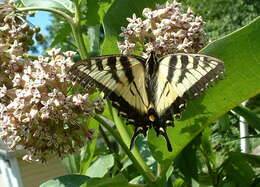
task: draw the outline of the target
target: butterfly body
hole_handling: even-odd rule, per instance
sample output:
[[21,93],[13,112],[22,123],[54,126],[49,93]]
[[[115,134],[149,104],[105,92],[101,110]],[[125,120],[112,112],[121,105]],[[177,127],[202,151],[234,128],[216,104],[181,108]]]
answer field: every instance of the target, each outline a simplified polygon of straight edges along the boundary
[[120,115],[126,118],[130,124],[135,125],[135,130],[131,142],[131,148],[137,135],[142,134],[146,135],[148,129],[154,128],[158,135],[163,135],[167,143],[168,150],[171,152],[172,148],[166,130],[167,126],[174,126],[174,117],[178,119],[186,105],[187,100],[196,97],[206,90],[210,83],[218,79],[220,74],[224,72],[224,67],[223,62],[215,58],[204,55],[196,54],[182,54],[182,53],[167,55],[157,59],[155,54],[151,53],[147,59],[133,55],[110,55],[98,57],[93,57],[75,64],[70,70],[70,74],[73,80],[86,87],[90,85],[95,84],[111,100],[114,107],[118,109]]

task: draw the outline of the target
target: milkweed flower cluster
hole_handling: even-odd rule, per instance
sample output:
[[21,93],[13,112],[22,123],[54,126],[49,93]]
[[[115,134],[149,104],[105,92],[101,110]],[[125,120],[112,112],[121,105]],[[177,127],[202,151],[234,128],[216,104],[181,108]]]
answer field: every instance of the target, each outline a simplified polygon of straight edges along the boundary
[[143,56],[146,57],[152,52],[150,51],[155,51],[157,55],[163,55],[170,54],[178,52],[191,53],[195,53],[199,51],[206,44],[205,33],[203,29],[204,22],[200,16],[195,16],[189,7],[186,13],[182,13],[181,4],[175,1],[171,3],[167,3],[163,6],[157,5],[156,10],[152,10],[146,7],[143,11],[143,15],[146,19],[142,20],[141,18],[138,18],[134,13],[132,18],[127,18],[128,23],[127,27],[121,27],[122,32],[120,36],[124,37],[124,40],[117,44],[122,53],[129,54],[141,51]]
[[75,52],[66,52],[62,55],[59,49],[54,49],[49,52],[47,57],[40,56],[34,60],[24,57],[23,54],[28,51],[29,44],[24,42],[21,38],[25,37],[22,29],[25,22],[21,21],[21,15],[12,14],[14,7],[10,4],[6,3],[0,6],[0,29],[5,29],[0,34],[0,69],[1,73],[0,82],[0,137],[10,148],[14,149],[22,146],[26,151],[25,160],[35,160],[44,161],[51,153],[60,156],[64,156],[75,152],[86,143],[89,139],[93,138],[93,134],[92,130],[86,127],[86,121],[82,120],[82,116],[87,117],[92,115],[93,111],[102,111],[102,99],[90,100],[88,93],[84,94],[73,94],[68,95],[68,90],[72,85],[66,72],[72,64],[72,58]]
[[35,27],[33,28],[29,27],[29,26],[25,19],[27,14],[15,13],[16,8],[12,3],[8,1],[4,1],[4,3],[0,4],[0,54],[1,58],[0,69],[0,77],[1,83],[8,83],[10,78],[13,78],[14,72],[22,71],[23,62],[22,55],[29,50],[30,46],[32,46],[33,42],[33,37],[37,34],[39,30]]

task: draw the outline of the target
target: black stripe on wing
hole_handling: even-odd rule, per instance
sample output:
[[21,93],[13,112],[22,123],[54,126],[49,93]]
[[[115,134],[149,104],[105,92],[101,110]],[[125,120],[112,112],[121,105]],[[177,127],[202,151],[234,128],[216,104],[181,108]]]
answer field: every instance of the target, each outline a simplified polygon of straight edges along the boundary
[[[110,56],[112,57],[108,57],[107,62],[107,64],[110,68],[110,72],[108,73],[111,73],[112,77],[117,83],[120,82],[120,79],[118,75],[117,74],[117,69],[116,65],[117,61],[117,57],[115,56]],[[122,63],[121,60],[120,63]]]
[[129,60],[127,56],[120,56],[120,62],[123,67],[124,72],[126,77],[127,77],[129,83],[133,81],[134,78],[133,73],[131,67],[131,62],[130,64]]
[[[144,66],[146,60],[141,57],[133,55],[103,55],[105,56],[93,57],[89,58],[76,63],[72,67],[69,72],[71,80],[75,81],[85,87],[93,86],[93,82],[99,89],[100,87],[101,91],[106,90],[104,87],[109,87],[109,82],[110,84],[113,79],[116,83],[120,83],[120,75],[118,75],[118,72],[123,72],[126,77],[127,77],[128,83],[132,82],[134,78],[132,70],[133,63],[132,65],[129,58],[134,59]],[[95,80],[98,78],[107,78],[103,80]],[[105,74],[107,75],[102,75],[102,73]]]
[[190,88],[185,92],[184,96],[187,97],[192,98],[196,97],[200,95],[208,89],[212,84],[218,80],[222,79],[223,78],[224,68],[224,64],[222,63],[218,63],[214,69],[212,69],[198,81]]

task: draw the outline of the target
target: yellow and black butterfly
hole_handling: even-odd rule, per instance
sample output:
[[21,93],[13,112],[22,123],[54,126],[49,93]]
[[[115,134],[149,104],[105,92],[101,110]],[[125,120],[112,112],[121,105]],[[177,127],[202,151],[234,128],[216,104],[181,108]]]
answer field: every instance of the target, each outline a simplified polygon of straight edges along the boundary
[[173,151],[166,131],[167,126],[173,126],[173,116],[180,117],[181,113],[185,107],[187,100],[196,97],[208,88],[209,84],[220,78],[220,74],[224,73],[224,66],[223,62],[213,57],[199,54],[183,54],[185,53],[170,54],[157,59],[155,53],[151,53],[149,57],[145,59],[139,56],[131,55],[109,55],[97,57],[93,57],[79,62],[72,66],[70,70],[70,75],[73,81],[80,83],[84,87],[94,84],[111,100],[114,107],[118,109],[120,115],[126,118],[130,124],[135,125],[135,129],[130,146],[131,148],[137,135],[142,134],[146,136],[147,129],[154,128],[158,135],[163,135],[167,143],[168,150]]

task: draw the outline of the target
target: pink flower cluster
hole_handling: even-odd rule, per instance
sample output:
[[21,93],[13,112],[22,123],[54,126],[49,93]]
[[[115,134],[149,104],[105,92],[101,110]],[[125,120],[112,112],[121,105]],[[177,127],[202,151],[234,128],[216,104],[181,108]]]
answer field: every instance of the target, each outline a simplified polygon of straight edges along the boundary
[[181,4],[175,1],[171,3],[167,2],[165,6],[161,6],[157,5],[156,10],[152,10],[146,7],[143,11],[143,16],[147,19],[143,20],[137,17],[134,13],[132,18],[126,18],[129,22],[126,28],[122,27],[122,32],[120,36],[124,37],[124,41],[123,41],[118,44],[119,48],[124,54],[128,54],[142,52],[143,57],[147,57],[152,51],[156,51],[157,55],[163,55],[180,52],[189,53],[194,53],[198,52],[201,48],[205,46],[206,42],[205,37],[205,33],[202,28],[204,23],[200,16],[195,16],[192,12],[190,8],[184,13],[182,13]]
[[94,109],[102,110],[102,104],[101,100],[96,100],[92,101],[88,99],[88,94],[75,94],[67,96],[68,89],[72,86],[66,72],[72,64],[72,57],[75,52],[68,52],[64,53],[65,56],[60,55],[60,50],[55,49],[49,52],[50,57],[39,56],[37,60],[25,60],[22,72],[15,72],[13,78],[8,86],[3,84],[0,88],[0,112],[1,138],[12,148],[22,145],[28,153],[23,159],[30,160],[39,160],[44,161],[50,153],[62,156],[70,154],[76,151],[85,144],[87,140],[92,138],[92,131],[88,129],[80,117],[90,116]]
[[86,140],[92,138],[92,131],[88,129],[80,117],[85,116],[90,116],[92,111],[98,108],[102,108],[102,104],[101,100],[96,100],[92,101],[88,99],[88,94],[75,94],[68,96],[67,90],[72,86],[66,72],[72,64],[72,57],[75,52],[68,52],[64,53],[65,56],[60,55],[60,50],[55,49],[49,52],[50,57],[39,56],[37,60],[32,61],[28,60],[24,63],[22,72],[15,72],[12,80],[9,86],[3,84],[0,88],[0,117],[1,137],[12,149],[20,145],[24,147],[28,154],[23,159],[30,160],[39,160],[44,161],[50,153],[62,156],[70,154],[76,151],[86,143]]
[[26,18],[26,14],[16,12],[16,8],[12,2],[6,0],[0,3],[0,138],[12,149],[23,147],[26,151],[25,160],[34,160],[45,161],[49,155],[65,156],[79,150],[89,139],[93,138],[93,134],[92,130],[87,128],[85,117],[91,116],[94,111],[102,111],[103,105],[100,99],[94,100],[90,100],[88,96],[89,91],[85,94],[73,94],[68,92],[72,86],[73,86],[66,73],[72,64],[72,56],[76,53],[72,52],[67,52],[60,56],[60,49],[51,50],[48,57],[39,56],[37,59],[33,60],[25,54],[33,43],[33,37],[40,31],[37,27],[31,28],[27,23]]

